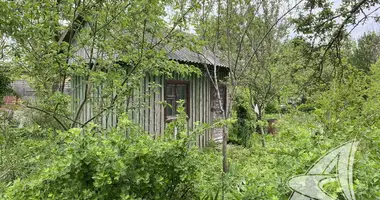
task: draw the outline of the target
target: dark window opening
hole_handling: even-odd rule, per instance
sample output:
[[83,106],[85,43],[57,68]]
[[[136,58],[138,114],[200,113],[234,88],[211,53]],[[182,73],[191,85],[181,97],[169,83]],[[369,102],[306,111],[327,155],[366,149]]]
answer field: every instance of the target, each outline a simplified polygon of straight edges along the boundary
[[165,111],[165,116],[168,121],[172,120],[176,118],[178,104],[177,101],[182,99],[184,102],[185,111],[186,111],[188,118],[189,116],[189,81],[169,80],[167,80],[165,86],[165,101],[167,102],[168,106],[166,106]]

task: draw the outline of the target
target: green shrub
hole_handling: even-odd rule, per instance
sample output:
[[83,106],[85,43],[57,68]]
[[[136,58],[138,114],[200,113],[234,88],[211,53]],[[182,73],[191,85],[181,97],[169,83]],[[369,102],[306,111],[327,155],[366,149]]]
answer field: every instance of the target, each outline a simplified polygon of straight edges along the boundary
[[233,114],[236,119],[236,122],[232,124],[231,131],[230,129],[229,139],[231,143],[240,144],[246,147],[250,146],[249,142],[251,137],[255,130],[255,115],[249,102],[249,98],[247,94],[242,90],[236,95],[236,97],[234,103],[232,107]]
[[12,93],[13,93],[13,91],[11,87],[11,80],[4,72],[0,71],[0,105],[3,104],[3,97]]
[[273,102],[269,102],[267,106],[265,108],[265,113],[268,114],[278,114],[280,112],[280,108],[276,103],[272,101]]
[[23,179],[36,172],[42,167],[50,157],[50,154],[53,148],[55,148],[54,137],[52,131],[35,126],[30,126],[27,128],[16,128],[9,124],[6,126],[1,127],[0,140],[0,194],[3,194],[5,189],[16,179]]
[[186,138],[169,142],[161,141],[154,141],[149,135],[136,133],[125,137],[125,133],[121,128],[106,132],[97,132],[94,128],[85,130],[75,129],[60,133],[57,137],[57,145],[50,155],[49,164],[26,178],[16,180],[7,190],[4,199],[56,199],[190,199],[197,195],[195,182],[199,181],[197,152],[188,148]]
[[[314,163],[326,153],[337,146],[350,140],[354,139],[352,132],[345,132],[342,130],[340,135],[326,133],[321,130],[321,126],[316,115],[295,111],[290,115],[286,115],[278,121],[279,132],[274,136],[269,135],[265,136],[266,144],[264,149],[261,144],[261,135],[254,134],[251,138],[251,148],[245,148],[238,146],[230,145],[228,151],[230,172],[223,177],[220,168],[221,158],[219,149],[208,149],[202,156],[202,161],[207,167],[201,169],[203,176],[202,184],[206,185],[202,191],[210,196],[215,196],[216,191],[219,191],[219,200],[223,194],[226,199],[288,199],[292,191],[287,187],[287,182],[291,177],[305,173]],[[354,188],[357,199],[378,199],[380,196],[379,190],[380,184],[379,172],[380,168],[379,152],[380,140],[379,128],[373,126],[371,131],[356,135],[356,139],[361,141],[355,154],[354,173]],[[338,184],[333,184],[326,187],[332,196],[341,197],[343,193]]]
[[314,106],[307,104],[302,104],[298,106],[297,107],[297,108],[299,111],[309,113],[315,110]]

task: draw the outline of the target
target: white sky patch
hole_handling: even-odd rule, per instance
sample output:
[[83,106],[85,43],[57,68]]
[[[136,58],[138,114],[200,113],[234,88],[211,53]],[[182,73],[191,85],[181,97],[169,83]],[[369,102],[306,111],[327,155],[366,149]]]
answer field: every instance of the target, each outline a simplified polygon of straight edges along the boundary
[[[367,20],[364,21],[364,23],[360,23],[351,33],[351,37],[356,40],[360,38],[364,33],[373,31],[378,32],[380,31],[380,24],[375,21],[374,17],[379,16],[380,14],[380,9],[376,11],[375,11],[377,7],[372,7],[369,9],[363,9],[364,13],[368,14],[367,15],[372,12],[374,12],[373,13],[369,15]],[[337,8],[341,6],[342,0],[333,0],[333,8]],[[357,22],[365,16],[362,12],[358,17]],[[353,27],[354,26],[350,26],[348,31],[350,31]]]
[[[365,20],[355,27],[355,29],[353,25],[348,26],[347,31],[349,31],[353,28],[354,28],[351,33],[351,35],[352,39],[356,40],[358,39],[365,34],[365,33],[374,31],[375,32],[380,32],[380,23],[376,22],[374,18],[375,17],[380,16],[380,10],[375,10],[379,7],[374,6],[369,9],[363,9],[363,11],[368,17],[369,18]],[[302,8],[302,4],[301,4],[298,9],[288,15],[287,17],[297,17],[300,12],[304,12],[303,11],[299,9]],[[333,5],[332,8],[335,9],[339,8],[341,6],[342,0],[332,0]],[[298,35],[295,31],[295,28],[292,28],[292,33],[291,31],[288,38],[292,38]],[[357,21],[361,20],[365,15],[362,13],[357,17]],[[292,4],[294,5],[294,4],[299,1],[293,0],[291,0]],[[343,20],[339,18],[338,17],[337,22],[341,22]],[[287,9],[284,5],[283,9]],[[317,12],[318,10],[314,11]],[[286,12],[286,10],[283,11]]]
[[[173,19],[177,13],[177,15],[179,14],[179,10],[174,10],[173,7],[169,6],[166,6],[165,8],[165,12],[168,14],[162,18],[169,26],[170,29],[172,25],[173,26],[174,23],[178,23],[175,21],[173,21]],[[188,27],[177,27],[177,29],[179,29],[184,32],[192,34],[195,34],[195,29],[194,27],[191,23],[186,26]],[[187,13],[189,14],[185,15],[185,18],[189,18],[194,17],[190,14],[192,13]],[[185,7],[184,10],[188,9],[188,7]],[[190,5],[185,5],[188,6]],[[182,10],[181,12],[183,12]]]

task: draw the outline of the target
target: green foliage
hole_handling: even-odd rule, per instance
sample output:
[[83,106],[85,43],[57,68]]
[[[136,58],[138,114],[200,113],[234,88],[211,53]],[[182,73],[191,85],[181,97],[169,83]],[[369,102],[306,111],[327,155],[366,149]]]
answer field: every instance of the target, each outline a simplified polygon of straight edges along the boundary
[[50,153],[55,147],[54,133],[48,129],[42,129],[37,126],[30,126],[27,128],[16,128],[18,123],[7,120],[7,123],[4,118],[1,119],[0,150],[0,194],[4,194],[6,187],[10,186],[14,180],[27,178],[30,175],[39,171],[43,167],[44,167],[50,158]]
[[12,93],[11,85],[9,84],[11,84],[11,80],[4,74],[0,71],[0,103],[1,105],[3,101],[3,97],[6,95],[10,95],[8,94]]
[[[175,119],[169,123],[168,123],[166,128],[165,131],[165,135],[170,138],[173,139],[186,137],[188,135],[187,118],[187,114],[184,105],[184,100],[180,99],[182,100],[177,101],[177,114]],[[169,106],[171,105],[166,105]]]
[[[190,16],[199,9],[198,1],[144,1],[138,0],[124,1],[120,0],[110,1],[58,1],[44,0],[40,2],[20,1],[0,2],[0,34],[5,41],[7,47],[6,58],[1,65],[10,70],[11,75],[26,75],[32,88],[36,90],[37,101],[35,107],[49,116],[60,124],[61,128],[66,130],[77,126],[77,122],[87,103],[98,105],[93,111],[94,115],[100,115],[105,111],[125,103],[124,97],[132,96],[132,91],[140,86],[142,78],[148,76],[162,76],[169,77],[174,73],[185,75],[200,72],[198,69],[168,59],[166,50],[169,46],[173,50],[184,47],[190,48],[197,45],[197,37],[182,32],[189,26]],[[77,85],[72,84],[73,93],[82,90],[85,95],[80,100],[71,98],[63,92],[67,82],[70,78],[75,81],[80,76],[83,81]],[[91,94],[97,92],[98,88],[103,88],[100,95],[101,102],[94,102],[96,98],[90,98]],[[170,9],[169,15],[166,9]]]
[[[256,134],[252,136],[251,148],[244,148],[240,146],[230,146],[228,154],[229,155],[230,171],[224,178],[220,173],[220,168],[216,167],[221,161],[218,149],[208,149],[203,157],[208,163],[206,170],[202,168],[203,180],[211,184],[203,191],[210,196],[212,193],[206,191],[216,191],[221,190],[226,199],[288,199],[291,193],[287,185],[288,178],[298,175],[303,174],[321,157],[333,148],[354,138],[352,132],[342,131],[338,134],[334,134],[323,132],[323,127],[318,120],[318,116],[301,112],[295,111],[283,117],[278,123],[278,128],[279,132],[274,136],[269,135],[265,136],[266,144],[265,148],[262,147],[261,140],[261,136]],[[380,168],[379,157],[379,144],[380,140],[379,133],[380,129],[372,127],[370,131],[362,134],[356,135],[356,139],[360,141],[359,148],[355,155],[354,172],[354,188],[357,199],[375,199],[380,197],[378,192],[379,184],[378,171]],[[326,186],[331,195],[338,197],[342,195],[341,190],[338,184]]]
[[352,122],[365,122],[366,117],[362,115],[361,111],[365,100],[365,94],[366,82],[365,78],[366,78],[363,74],[354,72],[349,75],[347,79],[342,83],[335,82],[331,86],[327,91],[315,94],[316,98],[315,99],[317,108],[314,112],[318,117],[319,121],[324,125],[326,132],[327,130],[331,133],[338,134],[337,131],[342,131],[346,129],[344,128],[352,126]]
[[[307,112],[299,112],[305,108],[299,107],[291,111],[280,119],[277,126],[278,132],[276,136],[265,136],[266,146],[262,148],[262,135],[253,135],[250,148],[232,147],[228,154],[230,158],[230,172],[224,185],[214,186],[218,188],[224,188],[225,196],[232,199],[287,199],[291,192],[287,187],[287,180],[292,176],[305,173],[318,159],[331,149],[347,141],[354,139],[360,141],[359,148],[355,155],[354,174],[354,188],[357,199],[375,199],[380,197],[378,192],[379,184],[378,172],[380,168],[379,157],[379,142],[380,118],[378,114],[379,107],[378,100],[380,96],[379,90],[380,64],[371,65],[369,76],[356,68],[349,66],[342,79],[334,80],[329,84],[322,87],[309,98],[308,103],[304,107],[315,108]],[[331,195],[339,198],[343,196],[339,184],[329,184],[325,188]]]
[[[324,153],[346,141],[356,139],[361,142],[355,156],[354,175],[354,188],[357,199],[380,199],[380,182],[380,136],[380,62],[374,63],[378,58],[379,36],[372,33],[359,40],[356,50],[348,39],[345,28],[361,23],[360,14],[378,4],[379,0],[363,1],[343,1],[336,10],[329,0],[308,0],[302,5],[304,10],[294,22],[297,29],[303,36],[284,41],[289,25],[285,19],[272,26],[280,18],[281,1],[222,1],[216,5],[214,1],[161,1],[157,0],[103,1],[20,1],[0,1],[0,33],[6,48],[1,65],[10,69],[12,76],[27,74],[33,87],[37,90],[37,106],[45,115],[24,114],[31,123],[24,128],[18,128],[20,123],[1,113],[0,154],[0,199],[274,199],[287,199],[291,193],[287,186],[287,180],[292,176],[305,173]],[[83,88],[87,88],[85,101],[92,98],[91,94],[103,86],[100,98],[102,105],[95,108],[94,113],[101,113],[105,108],[125,112],[125,99],[131,96],[134,89],[139,88],[143,77],[201,74],[199,69],[168,60],[166,50],[168,46],[176,49],[184,46],[199,50],[199,44],[209,45],[211,50],[222,51],[221,58],[228,62],[231,72],[231,86],[237,89],[232,118],[218,121],[212,125],[196,123],[193,131],[187,130],[187,117],[183,106],[179,106],[177,118],[167,125],[165,137],[154,138],[129,120],[125,114],[120,115],[118,127],[105,131],[90,122],[82,129],[73,129],[85,105],[72,112],[68,108],[80,104],[61,91],[66,78],[83,77]],[[194,137],[213,127],[224,127],[230,125],[229,133],[232,139],[243,146],[230,145],[228,153],[229,173],[223,173],[220,144],[201,150],[192,147]],[[255,126],[261,128],[267,126],[266,113],[277,113],[278,105],[305,96],[309,102],[291,110],[279,120],[276,136],[253,134]],[[0,97],[9,91],[9,74],[0,76]],[[342,198],[342,192],[338,184],[329,184],[325,188],[333,197]],[[190,24],[194,26],[198,36],[185,33]],[[148,88],[153,90],[160,87],[153,83]],[[255,103],[259,108],[259,115],[253,111]],[[56,122],[51,124],[52,116]],[[147,98],[142,95],[135,98]]]
[[281,111],[279,111],[280,109],[278,105],[275,102],[271,101],[273,102],[269,102],[265,108],[265,113],[268,114],[277,114]]
[[[287,187],[287,179],[294,175],[301,174],[318,158],[321,149],[315,148],[313,141],[307,129],[292,125],[289,119],[282,121],[281,128],[282,132],[275,137],[271,136],[265,136],[267,141],[266,148],[263,148],[261,144],[261,136],[254,134],[251,140],[252,148],[244,148],[237,146],[230,146],[229,154],[230,171],[224,178],[224,184],[216,185],[215,191],[218,187],[224,189],[226,199],[286,199],[290,195],[290,191]],[[207,180],[212,177],[215,179],[221,179],[220,175],[218,175],[218,171],[215,172],[213,168],[210,168],[205,179]],[[219,154],[216,150],[213,154],[206,154],[211,162],[213,156]],[[324,149],[329,149],[325,145]],[[299,124],[305,124],[300,121]]]
[[[380,67],[376,64],[372,66],[370,76],[352,67],[343,82],[334,82],[328,90],[315,94],[310,103],[316,110],[309,113],[301,112],[296,109],[292,110],[278,121],[278,132],[275,136],[253,134],[248,142],[250,148],[244,148],[240,146],[230,145],[228,153],[230,171],[226,174],[222,173],[222,160],[220,146],[199,150],[190,148],[191,139],[182,134],[175,140],[155,140],[135,125],[124,115],[119,120],[119,127],[108,131],[99,131],[98,126],[92,125],[85,129],[72,129],[67,132],[58,132],[38,127],[29,127],[25,129],[19,129],[6,125],[9,134],[2,135],[1,140],[3,161],[1,165],[0,184],[1,199],[154,199],[221,199],[223,195],[225,199],[287,199],[291,193],[287,186],[287,181],[290,177],[304,173],[322,156],[331,149],[349,140],[356,139],[360,141],[359,148],[355,155],[354,174],[354,188],[357,199],[376,199],[380,197],[379,191],[380,179],[379,174],[380,118],[376,111],[380,109],[378,104]],[[179,133],[184,132],[185,111],[179,107],[178,127]],[[338,184],[330,184],[324,188],[337,197],[343,195]],[[248,101],[241,101],[239,105],[249,108]],[[201,133],[206,126],[197,126],[196,132]],[[253,110],[247,109],[246,116],[253,117]],[[260,125],[265,127],[266,121],[261,119]],[[261,145],[263,136],[266,143],[265,148]]]
[[232,124],[230,131],[229,139],[231,143],[232,142],[235,141],[235,143],[240,144],[246,147],[249,147],[249,142],[251,141],[251,137],[254,132],[256,117],[251,105],[250,104],[249,97],[246,91],[244,90],[239,90],[235,99],[233,106],[232,106],[234,118],[236,118],[236,122]]
[[192,199],[196,194],[195,183],[199,181],[197,153],[188,148],[188,140],[185,138],[173,141],[155,141],[148,135],[134,133],[126,137],[122,128],[102,133],[96,131],[96,125],[85,130],[72,129],[67,132],[60,132],[55,139],[56,145],[49,153],[50,158],[46,164],[26,178],[18,179],[8,188],[3,199],[32,199],[36,198],[63,199]]
[[58,123],[54,120],[52,120],[51,116],[48,114],[43,113],[39,111],[31,109],[24,109],[21,111],[24,118],[26,118],[26,122],[25,123],[33,125],[37,125],[38,126],[42,128],[40,129],[47,129],[58,130],[62,129],[62,128],[59,123]]
[[372,64],[376,63],[380,55],[380,36],[378,33],[374,32],[364,34],[358,41],[357,47],[355,50],[353,55],[351,59],[352,65],[363,71],[367,73],[369,72]]
[[330,48],[334,44],[341,45],[340,42],[348,37],[352,30],[352,25],[355,28],[367,18],[367,14],[370,15],[372,10],[377,7],[380,2],[378,0],[360,1],[355,2],[347,1],[338,2],[330,0],[307,0],[302,5],[302,12],[299,12],[297,17],[293,21],[296,26],[297,32],[303,33],[305,38],[311,38],[319,41],[317,42],[322,46],[329,43]]
[[314,106],[309,104],[302,104],[298,106],[297,105],[297,109],[300,111],[309,113],[310,112],[311,112],[315,110]]

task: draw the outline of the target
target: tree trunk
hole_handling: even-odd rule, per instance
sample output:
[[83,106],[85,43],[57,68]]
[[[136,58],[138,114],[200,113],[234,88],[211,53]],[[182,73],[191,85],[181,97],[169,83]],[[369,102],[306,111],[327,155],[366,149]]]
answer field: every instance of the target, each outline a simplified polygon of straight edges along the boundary
[[262,128],[259,124],[258,122],[261,120],[262,120],[262,115],[260,114],[256,114],[256,132],[260,134],[261,132],[261,128]]

